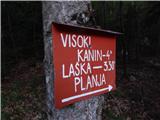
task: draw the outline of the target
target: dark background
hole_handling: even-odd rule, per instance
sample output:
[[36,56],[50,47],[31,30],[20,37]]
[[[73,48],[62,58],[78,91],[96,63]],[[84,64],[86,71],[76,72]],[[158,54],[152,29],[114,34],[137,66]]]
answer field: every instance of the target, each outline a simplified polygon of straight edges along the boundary
[[[127,61],[125,62],[131,63],[136,62],[138,63],[145,58],[142,57],[159,57],[160,55],[160,2],[138,2],[134,1],[128,2],[106,2],[100,1],[102,2],[92,2],[93,9],[95,10],[96,25],[97,25],[104,29],[108,29],[124,33],[117,41],[117,62],[123,61],[122,53],[123,49],[126,49]],[[2,2],[2,38],[1,36],[2,44],[2,76],[5,76],[13,66],[17,63],[26,59],[31,59],[36,62],[37,60],[42,61],[44,55],[43,48],[43,36],[42,13],[42,2]]]
[[[96,25],[103,29],[117,31],[123,33],[123,35],[118,36],[117,42],[116,75],[117,89],[114,91],[104,95],[106,103],[103,107],[102,114],[103,120],[160,120],[160,53],[160,2],[136,2],[138,1],[122,2],[118,1],[114,2],[106,2],[103,1],[99,2],[92,2],[92,6],[95,11],[94,17],[96,21]],[[22,120],[22,118],[29,120],[34,119],[42,120],[46,119],[46,106],[45,101],[46,97],[45,79],[43,68],[44,47],[43,38],[42,2],[15,2],[1,2],[1,25],[2,61],[1,67],[2,75],[2,119],[5,120]]]
[[42,14],[42,3],[40,2],[2,2],[1,6],[2,8],[2,18],[1,22],[2,26],[2,34],[1,32],[2,38],[1,36],[2,44],[2,77],[9,73],[10,69],[14,67],[15,65],[21,61],[28,59],[35,62],[38,61],[42,61],[43,59],[44,54],[43,41],[43,35]]

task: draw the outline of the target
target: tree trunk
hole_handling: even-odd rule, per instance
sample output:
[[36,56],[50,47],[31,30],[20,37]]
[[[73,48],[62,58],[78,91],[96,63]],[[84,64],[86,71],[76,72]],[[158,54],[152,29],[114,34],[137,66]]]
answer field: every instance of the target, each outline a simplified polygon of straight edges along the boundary
[[86,1],[73,1],[68,2],[44,1],[43,3],[42,1],[43,11],[43,15],[44,43],[45,56],[44,57],[44,66],[46,78],[46,85],[47,93],[46,91],[47,97],[47,111],[48,119],[51,120],[57,120],[55,119],[62,120],[97,120],[101,119],[102,107],[103,102],[104,104],[104,96],[99,96],[93,97],[89,99],[74,103],[74,104],[59,110],[55,108],[54,101],[54,90],[53,86],[54,82],[54,75],[53,68],[54,66],[52,62],[52,43],[51,28],[51,24],[54,20],[56,22],[65,23],[76,24],[76,22],[71,20],[71,16],[76,13],[82,12],[87,10],[87,3],[91,4],[90,2]]

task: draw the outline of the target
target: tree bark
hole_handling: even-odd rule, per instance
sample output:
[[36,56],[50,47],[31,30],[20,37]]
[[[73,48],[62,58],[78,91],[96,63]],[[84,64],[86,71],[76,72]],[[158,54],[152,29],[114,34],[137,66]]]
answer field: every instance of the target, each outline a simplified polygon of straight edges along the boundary
[[53,70],[54,66],[52,62],[54,58],[52,56],[52,43],[51,28],[51,24],[53,21],[62,23],[71,24],[76,24],[76,22],[71,20],[71,16],[76,13],[82,12],[87,10],[87,4],[91,4],[90,2],[86,1],[73,1],[68,2],[44,1],[45,2],[42,2],[43,25],[44,45],[44,49],[45,53],[44,58],[44,66],[46,78],[46,87],[47,93],[46,91],[47,101],[47,115],[49,120],[87,120],[100,120],[101,118],[102,109],[102,105],[104,102],[104,96],[98,96],[90,98],[90,99],[77,102],[62,109],[56,109],[54,103],[54,87],[53,89],[54,81],[54,74]]

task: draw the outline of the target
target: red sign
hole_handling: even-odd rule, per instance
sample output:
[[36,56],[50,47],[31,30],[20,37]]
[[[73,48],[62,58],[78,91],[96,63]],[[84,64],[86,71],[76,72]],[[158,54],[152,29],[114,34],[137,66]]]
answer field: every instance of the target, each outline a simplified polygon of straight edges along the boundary
[[115,89],[116,87],[115,83],[116,75],[116,63],[115,59],[116,55],[116,40],[115,33],[108,31],[100,30],[96,30],[89,28],[73,26],[61,24],[53,23],[52,27],[53,43],[53,50],[54,76],[54,88],[55,104],[56,108],[61,108],[72,103],[88,98],[92,96],[103,94]]

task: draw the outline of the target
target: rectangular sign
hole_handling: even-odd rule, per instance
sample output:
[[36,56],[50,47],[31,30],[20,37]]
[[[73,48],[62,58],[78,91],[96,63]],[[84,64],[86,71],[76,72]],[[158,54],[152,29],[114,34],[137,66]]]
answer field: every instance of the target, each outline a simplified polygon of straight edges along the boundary
[[54,99],[56,108],[61,108],[72,103],[88,98],[92,96],[103,94],[115,89],[116,87],[115,83],[116,75],[116,63],[115,59],[116,55],[116,38],[114,33],[106,32],[83,27],[72,26],[61,24],[53,23],[52,27],[53,43],[53,52],[54,74]]

